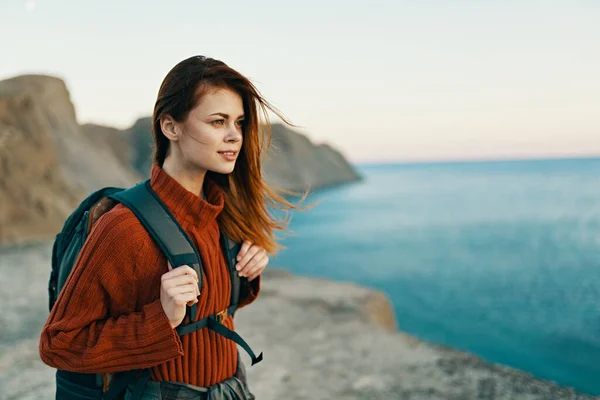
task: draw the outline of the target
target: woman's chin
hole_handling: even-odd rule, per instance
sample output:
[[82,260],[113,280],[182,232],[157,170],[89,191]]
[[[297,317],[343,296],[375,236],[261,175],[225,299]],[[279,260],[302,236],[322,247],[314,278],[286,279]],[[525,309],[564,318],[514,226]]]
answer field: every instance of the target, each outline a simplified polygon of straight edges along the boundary
[[233,163],[229,163],[226,165],[222,165],[216,166],[210,170],[216,173],[223,174],[229,174],[233,172],[235,165],[234,161]]

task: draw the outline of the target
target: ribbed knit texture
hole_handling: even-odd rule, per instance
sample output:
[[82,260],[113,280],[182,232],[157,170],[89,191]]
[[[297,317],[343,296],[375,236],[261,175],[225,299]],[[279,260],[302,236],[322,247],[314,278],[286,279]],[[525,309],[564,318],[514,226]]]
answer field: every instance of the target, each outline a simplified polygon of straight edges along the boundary
[[[235,343],[205,328],[181,337],[172,329],[160,303],[161,276],[168,271],[166,258],[131,211],[122,205],[117,205],[96,222],[62,291],[42,331],[39,346],[40,357],[48,366],[73,372],[102,373],[152,367],[152,380],[183,382],[199,386],[209,386],[234,376],[237,362],[237,347]],[[199,250],[203,265],[203,288],[199,298],[197,320],[218,312],[229,306],[231,291],[230,276],[220,245],[220,234],[217,217],[224,207],[224,196],[221,188],[209,179],[205,181],[206,200],[188,191],[156,165],[152,167],[151,186],[171,211]],[[250,283],[238,307],[243,307],[256,299],[260,290],[260,276]],[[234,329],[233,319],[229,317],[222,323],[230,329]]]

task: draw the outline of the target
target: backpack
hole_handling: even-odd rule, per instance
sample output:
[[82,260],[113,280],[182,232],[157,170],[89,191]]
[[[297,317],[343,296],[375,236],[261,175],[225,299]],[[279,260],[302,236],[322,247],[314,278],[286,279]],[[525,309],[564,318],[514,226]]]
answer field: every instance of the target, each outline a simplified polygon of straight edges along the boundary
[[[131,210],[139,220],[174,268],[187,264],[195,270],[199,278],[199,287],[202,291],[202,268],[201,259],[191,240],[169,210],[152,189],[149,178],[128,189],[112,187],[105,187],[90,194],[66,220],[62,229],[56,236],[52,251],[52,268],[48,284],[49,307],[51,311],[58,296],[72,270],[94,222],[119,202]],[[103,374],[77,373],[57,369],[56,378],[56,397],[63,399],[115,399],[121,397],[127,385],[134,384],[133,399],[138,398],[150,376],[150,369],[130,371],[112,374],[109,387]],[[262,353],[257,357],[247,343],[235,332],[224,326],[221,322],[229,315],[234,316],[238,303],[242,281],[235,268],[237,255],[241,246],[221,232],[221,246],[230,271],[232,289],[230,305],[226,310],[197,321],[193,321],[198,305],[186,306],[186,316],[183,321],[175,330],[181,336],[206,327],[240,345],[252,357],[252,365],[262,361]]]

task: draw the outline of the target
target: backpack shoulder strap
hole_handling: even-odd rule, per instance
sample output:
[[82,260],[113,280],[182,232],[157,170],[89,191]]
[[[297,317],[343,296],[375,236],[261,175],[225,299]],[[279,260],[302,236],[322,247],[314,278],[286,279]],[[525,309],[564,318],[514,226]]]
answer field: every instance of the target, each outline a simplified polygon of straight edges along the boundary
[[236,258],[241,248],[241,243],[236,242],[228,237],[225,233],[221,232],[221,238],[224,255],[229,268],[231,283],[231,295],[230,306],[234,308],[233,313],[239,302],[241,283],[241,279],[235,267],[237,260]]
[[[126,190],[112,194],[109,197],[121,203],[131,210],[139,220],[174,268],[184,265],[188,265],[196,271],[199,279],[199,289],[202,290],[202,276],[201,259],[191,240],[169,210],[150,187],[150,181],[146,180]],[[187,309],[190,322],[196,317],[197,305],[195,304]]]

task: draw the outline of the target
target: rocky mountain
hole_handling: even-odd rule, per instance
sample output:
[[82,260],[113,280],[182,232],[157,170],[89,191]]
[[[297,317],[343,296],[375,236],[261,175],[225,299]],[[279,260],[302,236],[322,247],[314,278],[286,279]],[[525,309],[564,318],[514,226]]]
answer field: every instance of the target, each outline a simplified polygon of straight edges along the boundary
[[0,82],[0,205],[0,242],[15,242],[55,234],[71,211],[90,190],[109,185],[129,185],[138,179],[137,174],[121,164],[113,153],[98,146],[83,135],[77,122],[74,107],[65,83],[61,79],[44,76],[30,75],[17,77]]
[[293,130],[282,124],[272,124],[272,146],[264,162],[264,172],[267,180],[276,186],[295,191],[313,190],[342,183],[355,181],[361,178],[340,152],[326,144],[315,145],[305,136]]
[[81,131],[95,146],[100,147],[115,154],[117,158],[123,165],[129,167],[131,163],[131,151],[129,141],[126,135],[121,131],[115,128],[93,124],[85,124],[80,126]]

